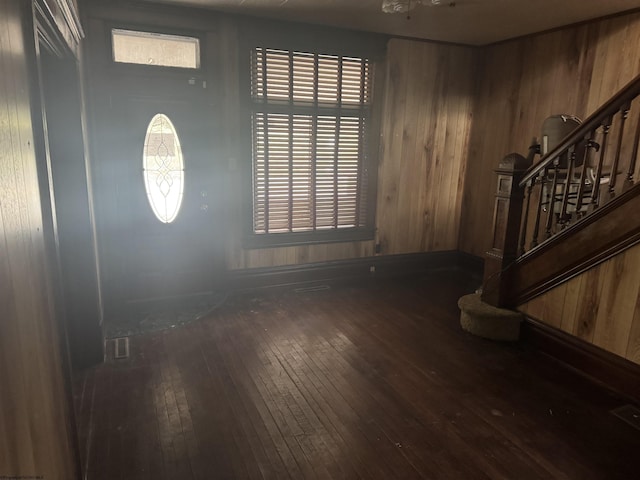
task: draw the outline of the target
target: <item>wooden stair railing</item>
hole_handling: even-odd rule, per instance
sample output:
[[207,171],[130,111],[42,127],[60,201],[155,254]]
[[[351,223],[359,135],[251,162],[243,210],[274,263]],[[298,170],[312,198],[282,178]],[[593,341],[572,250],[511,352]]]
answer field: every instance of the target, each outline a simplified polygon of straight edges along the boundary
[[[486,302],[497,307],[513,307],[549,289],[585,269],[585,265],[603,260],[613,255],[613,246],[624,248],[640,240],[640,187],[635,185],[640,139],[640,74],[615,95],[534,165],[532,161],[539,149],[535,141],[527,159],[514,153],[504,158],[496,172],[498,180],[494,211],[493,238],[491,249],[486,255],[482,298]],[[621,206],[627,217],[615,216],[616,225],[604,218]],[[596,233],[596,228],[607,228],[606,232]],[[557,242],[570,242],[560,248]],[[579,233],[585,228],[589,235]]]

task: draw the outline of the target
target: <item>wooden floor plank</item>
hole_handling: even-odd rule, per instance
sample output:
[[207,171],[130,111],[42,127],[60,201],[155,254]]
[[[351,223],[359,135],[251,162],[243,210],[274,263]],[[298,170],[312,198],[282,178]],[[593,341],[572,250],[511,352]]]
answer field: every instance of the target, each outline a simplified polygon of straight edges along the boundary
[[[321,355],[316,354],[313,348],[300,347],[304,353],[316,359],[315,367],[329,376],[329,381],[338,384],[337,391],[346,392],[341,399],[349,403],[354,412],[361,410],[363,405],[368,405],[370,384],[358,385],[357,378],[353,379],[348,378],[351,373],[351,369],[349,365],[334,362],[338,357],[337,351],[332,351],[332,348],[325,338],[315,338],[312,344],[321,346]],[[391,440],[387,431],[394,428],[383,419],[372,421],[371,415],[358,419],[377,427],[371,432],[375,434],[375,442],[386,448],[388,457],[388,452],[394,452],[392,457],[394,461],[407,461],[406,453],[398,449],[397,443]],[[300,345],[308,345],[309,332],[305,332],[302,336],[298,336]],[[294,327],[288,329],[288,337],[293,335]],[[421,471],[416,469],[413,474],[419,476]],[[303,314],[307,315],[310,313],[307,309]],[[397,471],[392,464],[391,471]],[[354,389],[355,385],[360,388]]]
[[443,272],[403,281],[380,280],[358,285],[345,285],[318,292],[278,292],[235,295],[207,317],[178,328],[131,337],[131,358],[111,361],[77,375],[74,394],[83,459],[88,480],[331,479],[577,479],[586,480],[634,478],[640,438],[637,431],[608,413],[624,401],[547,358],[519,346],[488,342],[461,332],[456,298],[475,289],[472,278],[462,272]]
[[326,446],[321,439],[314,442],[309,439],[315,432],[310,420],[302,409],[303,405],[296,387],[282,366],[281,362],[267,350],[262,349],[261,343],[255,346],[262,350],[258,352],[262,364],[269,365],[269,375],[263,375],[262,380],[269,393],[270,397],[275,400],[279,413],[287,424],[289,433],[285,436],[291,437],[291,442],[295,441],[298,446],[293,448],[302,452],[306,460],[304,464],[307,469],[306,476],[322,478],[333,478],[326,468]]
[[[329,372],[323,365],[315,363],[292,334],[291,328],[288,328],[288,338],[282,347],[277,346],[277,354],[285,366],[289,375],[303,394],[311,403],[314,409],[319,412],[319,416],[326,429],[331,432],[335,442],[341,453],[350,452],[348,460],[356,469],[351,478],[356,478],[360,475],[359,471],[363,472],[365,478],[376,478],[381,470],[379,462],[375,462],[359,448],[353,447],[364,442],[368,450],[373,447],[360,430],[353,430],[344,426],[345,420],[357,418],[357,413],[343,399],[331,380]],[[314,352],[321,355],[325,353],[319,345],[314,345]],[[276,339],[269,337],[274,343]],[[333,456],[340,457],[339,453]]]
[[[276,339],[267,335],[264,337],[267,344],[273,347],[269,353],[281,366],[297,390],[293,392],[293,397],[304,409],[304,415],[309,423],[310,433],[318,437],[319,446],[324,452],[325,460],[329,465],[338,464],[342,468],[330,472],[332,478],[360,478],[351,460],[340,464],[339,460],[344,456],[344,452],[349,450],[350,446],[337,431],[334,424],[329,420],[331,413],[327,413],[326,404],[324,411],[320,403],[319,397],[311,378],[305,375],[303,380],[298,374],[298,370],[303,368],[301,362],[289,340],[285,338]],[[269,328],[264,328],[258,323],[260,331],[269,332]],[[285,347],[287,354],[283,354],[282,348]]]
[[[234,370],[234,378],[239,382],[240,388],[244,393],[240,399],[250,416],[264,449],[273,470],[267,473],[269,477],[278,478],[298,478],[302,476],[295,458],[283,438],[282,433],[275,420],[271,410],[276,408],[270,398],[265,398],[265,391],[260,386],[261,380],[255,378],[254,373],[251,367],[252,363],[259,360],[257,356],[252,355],[253,345],[249,346],[243,341],[246,336],[236,336],[224,338],[233,347],[233,355],[229,360]],[[232,322],[240,322],[235,317]]]

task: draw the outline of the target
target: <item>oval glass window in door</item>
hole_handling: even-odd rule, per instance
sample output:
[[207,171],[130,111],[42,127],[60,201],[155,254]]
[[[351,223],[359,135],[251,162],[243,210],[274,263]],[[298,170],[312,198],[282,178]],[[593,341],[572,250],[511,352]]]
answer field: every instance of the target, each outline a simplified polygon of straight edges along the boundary
[[184,163],[179,138],[172,122],[165,114],[158,113],[151,120],[147,129],[144,145],[143,156],[143,174],[145,187],[148,199],[153,212],[162,223],[171,223],[177,216],[182,202],[184,186]]

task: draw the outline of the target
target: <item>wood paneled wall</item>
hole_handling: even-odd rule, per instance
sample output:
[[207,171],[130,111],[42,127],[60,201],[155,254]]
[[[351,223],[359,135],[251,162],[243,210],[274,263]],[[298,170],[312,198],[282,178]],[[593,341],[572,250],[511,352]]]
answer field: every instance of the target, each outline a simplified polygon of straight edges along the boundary
[[54,320],[53,305],[46,264],[46,254],[31,114],[27,63],[34,53],[34,45],[24,44],[23,27],[28,31],[26,38],[33,39],[27,1],[0,1],[0,288],[0,476],[26,478],[30,476],[52,480],[67,480],[76,478],[67,403],[57,328]]
[[[250,250],[243,249],[240,241],[231,241],[227,265],[232,269],[285,265],[373,256],[375,242],[380,241],[382,255],[457,249],[464,173],[464,157],[470,132],[475,70],[474,50],[469,48],[395,39],[389,41],[386,64],[376,72],[379,83],[375,95],[382,95],[376,226],[376,241],[328,244]],[[235,93],[227,97],[228,118],[232,118],[238,110],[237,87]],[[231,183],[236,196],[241,190],[239,178],[232,175]],[[241,226],[236,225],[234,238],[238,239]],[[236,208],[242,203],[239,195],[233,202]],[[242,218],[239,209],[235,218]],[[239,83],[231,78],[230,85]]]
[[[514,150],[525,155],[532,136],[539,137],[543,120],[552,114],[566,113],[585,118],[594,111],[640,72],[640,14],[631,14],[503,43],[485,49],[480,78],[480,88],[474,108],[475,115],[467,161],[467,174],[463,204],[459,249],[480,256],[488,249],[490,242],[495,175],[493,170],[502,156]],[[636,363],[640,363],[640,317],[638,306],[640,286],[640,246],[636,246],[520,307],[527,315]]]
[[640,245],[637,245],[523,305],[519,309],[529,316],[640,365]]
[[389,44],[387,60],[387,78],[382,118],[377,217],[378,236],[384,254],[405,253],[457,249],[463,183],[465,167],[464,162],[471,125],[475,70],[475,58],[473,49],[438,44],[392,39]]
[[464,192],[459,248],[464,251],[480,256],[489,248],[495,186],[495,175],[493,171],[500,159],[510,152],[516,151],[525,155],[532,137],[539,137],[543,120],[552,114],[566,113],[585,118],[640,72],[640,14],[632,14],[508,42],[485,48],[479,89],[474,109],[474,121],[467,158],[467,174]]

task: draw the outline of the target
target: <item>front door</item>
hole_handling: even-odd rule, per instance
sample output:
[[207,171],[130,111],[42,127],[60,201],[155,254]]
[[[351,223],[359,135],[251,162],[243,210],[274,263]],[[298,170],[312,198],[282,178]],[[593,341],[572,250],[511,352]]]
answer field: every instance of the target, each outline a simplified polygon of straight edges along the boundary
[[174,298],[207,293],[214,289],[222,267],[223,254],[220,221],[222,198],[216,135],[217,126],[211,98],[202,77],[172,73],[151,76],[125,75],[114,79],[109,88],[108,125],[104,126],[101,156],[102,198],[107,200],[107,227],[106,231],[111,297],[120,306],[135,302],[164,298]]

